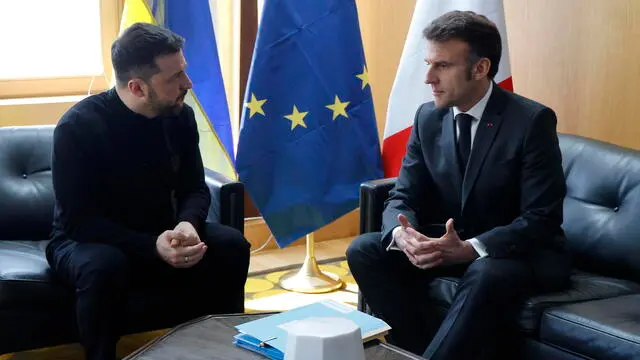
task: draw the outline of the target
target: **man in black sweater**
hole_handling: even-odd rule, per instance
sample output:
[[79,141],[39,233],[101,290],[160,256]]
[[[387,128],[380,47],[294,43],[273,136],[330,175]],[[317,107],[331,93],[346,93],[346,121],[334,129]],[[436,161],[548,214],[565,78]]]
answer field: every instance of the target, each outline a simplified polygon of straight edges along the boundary
[[185,72],[186,62],[182,52],[183,39],[165,28],[148,24],[133,24],[112,44],[111,55],[117,81],[113,89],[85,98],[64,114],[55,130],[52,162],[53,182],[56,198],[53,238],[47,249],[47,258],[56,276],[75,289],[77,323],[87,359],[115,359],[115,347],[125,322],[127,296],[133,291],[148,287],[159,289],[178,302],[167,302],[164,313],[156,316],[171,318],[176,312],[191,317],[212,313],[244,312],[244,289],[249,263],[249,244],[238,230],[219,224],[205,223],[211,198],[204,180],[203,165],[198,145],[199,138],[193,111],[183,100],[192,83]]

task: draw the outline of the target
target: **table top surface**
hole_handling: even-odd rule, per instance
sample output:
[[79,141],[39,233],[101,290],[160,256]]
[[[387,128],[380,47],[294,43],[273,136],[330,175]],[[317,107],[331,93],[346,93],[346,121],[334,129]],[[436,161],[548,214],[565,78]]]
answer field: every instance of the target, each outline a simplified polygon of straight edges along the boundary
[[[265,360],[263,356],[233,345],[233,338],[238,332],[235,326],[271,314],[235,314],[231,315],[212,315],[199,318],[177,326],[128,356],[123,360],[206,360]],[[375,340],[365,343],[365,356],[367,360],[389,360],[424,359],[393,346]]]

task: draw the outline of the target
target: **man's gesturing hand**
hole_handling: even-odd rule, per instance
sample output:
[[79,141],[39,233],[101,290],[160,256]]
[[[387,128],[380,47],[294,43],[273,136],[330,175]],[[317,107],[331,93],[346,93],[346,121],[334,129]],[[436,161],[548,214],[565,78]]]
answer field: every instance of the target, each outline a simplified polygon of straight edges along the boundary
[[440,239],[434,239],[433,244],[442,254],[445,264],[454,264],[468,262],[472,261],[478,257],[477,253],[469,242],[461,240],[458,234],[454,228],[454,219],[449,219],[446,224],[446,232]]
[[444,260],[441,251],[430,243],[432,239],[418,232],[409,222],[405,215],[401,214],[397,216],[401,225],[400,229],[396,232],[394,239],[398,247],[403,250],[408,259],[416,266],[422,269],[432,268],[441,265]]

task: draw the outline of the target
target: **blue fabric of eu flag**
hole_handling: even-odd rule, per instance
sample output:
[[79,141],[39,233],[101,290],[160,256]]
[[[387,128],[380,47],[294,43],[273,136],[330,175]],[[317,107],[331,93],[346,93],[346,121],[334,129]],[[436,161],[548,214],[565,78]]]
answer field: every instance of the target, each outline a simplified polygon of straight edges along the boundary
[[236,169],[249,194],[260,211],[280,247],[284,247],[301,237],[315,231],[357,207],[359,198],[359,185],[365,181],[383,177],[378,135],[355,2],[351,0],[265,0],[247,87],[236,161]]

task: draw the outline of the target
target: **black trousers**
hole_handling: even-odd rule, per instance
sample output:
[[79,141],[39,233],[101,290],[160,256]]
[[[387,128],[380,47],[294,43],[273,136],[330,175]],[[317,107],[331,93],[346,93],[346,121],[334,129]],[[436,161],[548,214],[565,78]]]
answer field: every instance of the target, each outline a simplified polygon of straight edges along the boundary
[[[525,299],[539,292],[559,290],[566,287],[570,273],[570,265],[557,260],[557,269],[546,269],[543,280],[528,261],[517,259],[501,259],[485,257],[468,264],[445,266],[424,270],[415,267],[402,251],[386,250],[382,245],[380,232],[360,235],[347,249],[347,258],[350,269],[373,313],[387,322],[392,328],[389,341],[407,350],[433,360],[454,360],[506,358],[513,349],[513,342],[517,336],[516,319]],[[433,278],[442,276],[460,277],[460,281],[451,306],[442,322],[433,324],[435,315],[427,311],[434,308],[425,305],[430,284]]]
[[130,258],[114,246],[97,243],[81,243],[68,239],[63,239],[50,254],[49,262],[56,276],[75,290],[77,322],[81,344],[84,348],[87,360],[114,360],[117,343],[127,321],[135,321],[127,318],[127,303],[134,293],[166,294],[166,303],[157,317],[171,317],[178,313],[185,320],[208,314],[221,313],[244,313],[244,289],[248,270],[250,245],[238,230],[224,225],[209,223],[199,236],[208,248],[200,263],[188,269],[175,269],[159,258],[151,262],[143,262]]

